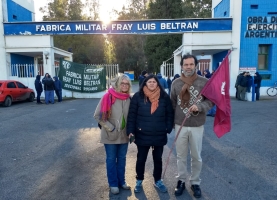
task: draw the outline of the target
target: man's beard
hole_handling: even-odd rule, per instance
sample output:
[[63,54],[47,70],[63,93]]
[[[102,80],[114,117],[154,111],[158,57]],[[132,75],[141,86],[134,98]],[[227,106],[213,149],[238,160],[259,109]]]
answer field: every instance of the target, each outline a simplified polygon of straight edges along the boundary
[[190,72],[186,72],[184,70],[183,73],[186,77],[190,77],[191,76],[196,72],[196,68]]

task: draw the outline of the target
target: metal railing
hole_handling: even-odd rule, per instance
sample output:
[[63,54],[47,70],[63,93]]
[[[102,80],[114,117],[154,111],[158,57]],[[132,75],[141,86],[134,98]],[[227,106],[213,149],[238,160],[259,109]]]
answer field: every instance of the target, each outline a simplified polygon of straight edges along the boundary
[[169,76],[172,77],[174,76],[174,65],[173,63],[169,63],[163,62],[163,63],[160,67],[160,72],[162,76],[167,77]]
[[39,75],[44,76],[44,68],[42,64],[11,64],[10,67],[10,76],[14,76],[19,78],[34,77],[39,74]]
[[199,61],[198,68],[201,72],[202,76],[203,74],[203,73],[207,68],[209,71],[210,67],[210,62],[200,62]]

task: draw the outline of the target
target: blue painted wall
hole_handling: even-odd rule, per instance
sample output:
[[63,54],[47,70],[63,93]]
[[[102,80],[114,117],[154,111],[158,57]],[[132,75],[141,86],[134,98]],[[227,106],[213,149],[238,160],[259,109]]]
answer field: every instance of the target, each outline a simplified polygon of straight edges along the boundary
[[[28,64],[28,66],[27,68],[29,73],[26,72],[26,70],[22,70],[23,68],[26,69],[26,67],[12,67],[11,70],[12,76],[18,76],[16,75],[20,74],[24,77],[28,77],[27,76],[31,77],[30,73],[32,73],[32,76],[34,76],[34,58],[32,57],[26,56],[15,54],[11,54],[11,64],[18,64],[23,65]],[[20,73],[16,71],[21,70],[21,73]]]
[[33,57],[25,56],[16,54],[12,54],[11,52],[11,64],[34,64],[34,59]]
[[23,7],[16,3],[11,0],[7,0],[8,18],[8,22],[28,21],[32,21],[32,12]]
[[222,62],[225,57],[228,53],[227,49],[226,51],[221,52],[213,55],[212,69],[215,70],[219,67],[219,62]]
[[217,18],[230,17],[230,0],[222,0],[214,9],[214,17]]
[[[255,36],[247,37],[247,25],[250,24],[262,24],[261,26],[267,24],[271,24],[270,21],[272,17],[276,18],[275,24],[277,24],[277,4],[277,0],[263,1],[265,0],[242,0],[242,7],[241,30],[241,35],[240,58],[240,67],[254,67],[258,68],[258,47],[262,44],[266,44],[270,45],[269,59],[268,66],[268,70],[259,70],[258,72],[261,74],[271,74],[271,80],[262,80],[262,86],[271,86],[277,79],[277,30],[266,30],[254,31],[259,33],[259,37]],[[253,17],[266,17],[268,22],[248,22],[249,17],[252,17],[252,20],[254,20]],[[265,31],[275,32],[274,37],[265,37]],[[268,12],[276,12],[272,14]],[[264,33],[261,35],[262,31]],[[248,33],[250,33],[249,29]]]

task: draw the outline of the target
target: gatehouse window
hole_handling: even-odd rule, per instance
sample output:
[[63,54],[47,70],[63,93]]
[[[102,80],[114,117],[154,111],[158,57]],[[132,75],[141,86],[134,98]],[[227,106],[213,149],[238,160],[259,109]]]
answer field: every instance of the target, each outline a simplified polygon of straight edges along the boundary
[[259,45],[258,56],[258,70],[268,70],[268,63],[269,53],[270,45]]
[[251,9],[258,9],[258,5],[251,5]]

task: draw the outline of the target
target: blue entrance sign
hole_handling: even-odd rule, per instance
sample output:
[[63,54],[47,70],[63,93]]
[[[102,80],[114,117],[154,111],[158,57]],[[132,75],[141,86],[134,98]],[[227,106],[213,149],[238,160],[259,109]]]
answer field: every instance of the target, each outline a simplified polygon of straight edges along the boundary
[[211,19],[185,19],[163,20],[151,20],[129,21],[111,21],[110,23],[106,24],[101,21],[76,21],[54,22],[51,21],[47,22],[24,22],[8,23],[4,23],[4,35],[57,35],[80,34],[157,34],[172,33],[195,32],[218,31],[232,31],[232,18],[213,18]]

